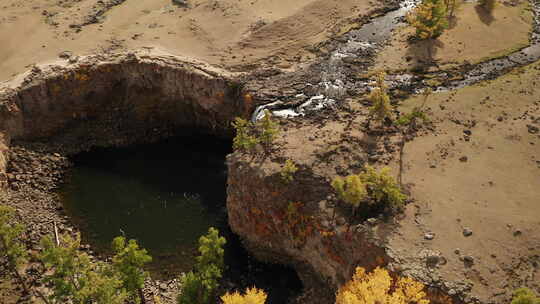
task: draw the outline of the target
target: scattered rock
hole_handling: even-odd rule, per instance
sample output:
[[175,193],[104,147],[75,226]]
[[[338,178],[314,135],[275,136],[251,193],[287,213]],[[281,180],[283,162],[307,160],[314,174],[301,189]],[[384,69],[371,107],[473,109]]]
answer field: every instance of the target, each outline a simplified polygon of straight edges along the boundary
[[175,4],[181,6],[186,6],[188,5],[187,0],[172,0],[173,4]]
[[513,234],[515,236],[520,236],[522,233],[522,231],[518,229],[514,231]]
[[470,266],[474,264],[474,257],[470,256],[471,255],[467,255],[463,257],[463,260],[467,266]]
[[472,235],[473,233],[473,232],[470,228],[466,227],[463,230],[463,235],[466,237],[468,237]]
[[473,133],[469,130],[467,129],[463,131],[463,133],[469,136],[473,135],[471,134]]
[[62,51],[64,52],[59,53],[58,57],[60,58],[67,59],[71,58],[73,55],[74,54],[70,51]]
[[437,265],[440,259],[439,255],[433,254],[432,255],[428,255],[426,258],[426,261],[427,265],[432,267]]
[[429,232],[424,235],[424,239],[429,240],[433,240],[435,235],[433,234],[435,233]]
[[468,161],[468,157],[467,156],[463,156],[458,159],[462,162],[467,162]]
[[532,134],[536,134],[539,133],[540,129],[537,127],[533,125],[527,125],[528,131],[528,132]]

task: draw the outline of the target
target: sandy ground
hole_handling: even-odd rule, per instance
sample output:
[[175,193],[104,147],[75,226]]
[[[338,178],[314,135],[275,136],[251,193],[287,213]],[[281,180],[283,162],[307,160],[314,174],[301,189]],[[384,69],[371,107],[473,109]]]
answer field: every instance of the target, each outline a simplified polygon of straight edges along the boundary
[[[540,275],[538,271],[538,257],[540,253],[540,203],[540,134],[537,129],[540,125],[540,90],[537,85],[540,74],[540,62],[492,81],[452,92],[434,94],[429,103],[436,132],[417,138],[405,147],[403,181],[410,184],[416,203],[407,210],[407,217],[401,223],[400,233],[395,235],[389,244],[406,256],[415,256],[421,247],[439,251],[448,263],[440,268],[440,273],[445,279],[473,283],[473,293],[484,300],[493,300],[498,303],[514,289],[526,284],[540,289]],[[403,108],[405,112],[419,102],[419,98],[412,98],[404,103]],[[468,267],[461,258],[467,255],[474,257],[474,265]],[[433,232],[436,236],[432,241],[422,240],[425,232]],[[466,226],[474,232],[471,236],[465,237],[462,232]]]
[[[399,226],[389,237],[388,246],[401,255],[404,261],[416,259],[423,250],[429,249],[439,253],[446,261],[430,271],[448,281],[471,282],[474,294],[483,300],[504,303],[512,290],[522,285],[528,285],[539,290],[540,222],[540,137],[537,129],[540,125],[540,62],[495,80],[455,91],[435,94],[429,102],[434,129],[408,143],[405,149],[403,178],[416,202],[409,205]],[[169,0],[141,1],[129,0],[106,11],[102,22],[85,25],[102,6],[95,0],[37,1],[3,0],[0,6],[0,81],[26,70],[32,64],[54,59],[63,51],[72,51],[75,55],[120,49],[160,46],[172,52],[243,71],[266,63],[290,68],[314,58],[308,49],[348,24],[352,19],[378,6],[365,0],[224,0],[220,1],[192,0],[190,8],[175,6]],[[371,136],[362,130],[368,108],[355,100],[346,111],[321,114],[322,119],[310,118],[286,121],[280,143],[284,157],[294,159],[298,164],[311,166],[315,174],[327,177],[329,182],[335,175],[359,172],[365,160],[380,166],[387,164],[396,169],[398,135]],[[531,20],[524,11],[525,3],[514,6],[499,6],[491,23],[478,14],[473,5],[467,3],[460,8],[456,25],[439,39],[443,46],[437,49],[435,57],[440,64],[474,62],[523,46],[528,40]],[[378,56],[377,68],[412,69],[422,58],[421,45],[410,46],[405,41],[409,30],[399,30],[392,43]],[[401,110],[408,111],[419,99],[413,97],[402,104]],[[462,232],[466,226],[474,233],[466,238]],[[423,239],[426,232],[434,232],[434,240]],[[473,256],[473,265],[464,262],[463,256]],[[407,56],[414,57],[407,63]]]
[[458,9],[451,27],[446,31],[434,42],[427,41],[409,42],[408,38],[414,35],[414,29],[410,27],[401,28],[396,31],[389,45],[378,54],[374,69],[393,70],[399,70],[412,69],[430,61],[429,49],[433,58],[440,66],[448,66],[466,63],[477,63],[484,60],[505,55],[528,45],[529,41],[529,34],[532,27],[532,15],[528,9],[530,3],[521,0],[511,5],[499,3],[492,15],[486,13],[483,9],[478,7],[473,3],[463,3]]
[[[471,294],[485,303],[508,303],[514,289],[524,286],[540,290],[539,258],[540,254],[540,203],[540,87],[540,61],[494,80],[454,91],[433,94],[428,103],[431,126],[405,145],[403,182],[413,200],[387,237],[386,246],[397,258],[392,268],[435,285],[445,282],[471,287]],[[364,161],[379,167],[390,166],[398,177],[400,134],[393,132],[378,134],[365,131],[367,109],[362,99],[354,99],[343,111],[322,113],[313,117],[286,122],[278,142],[281,159],[291,159],[298,165],[308,166],[315,175],[325,177],[328,183],[337,175],[346,175],[361,172]],[[413,97],[404,101],[398,109],[406,114],[421,101],[421,97]],[[439,263],[434,267],[427,267],[425,260],[426,253],[439,255]],[[472,231],[471,237],[463,234],[465,227]],[[434,240],[425,239],[426,233],[433,233]],[[473,258],[472,265],[465,260],[466,255]],[[279,171],[279,163],[264,164],[273,166]],[[380,127],[372,123],[372,131]],[[332,215],[332,209],[322,210]]]
[[[76,55],[91,53],[97,51],[159,46],[175,54],[193,57],[214,64],[219,64],[240,70],[247,70],[266,58],[271,63],[287,67],[313,59],[314,55],[306,49],[325,39],[356,18],[379,6],[376,1],[356,0],[188,0],[189,7],[178,6],[167,0],[142,1],[128,0],[107,10],[100,3],[115,3],[123,0],[98,1],[94,0],[43,0],[35,1],[3,0],[0,4],[0,40],[2,44],[0,51],[0,80],[4,80],[27,69],[30,65],[57,58],[60,52],[69,51]],[[95,17],[100,10],[106,10],[101,16]],[[83,25],[97,18],[99,22]]]

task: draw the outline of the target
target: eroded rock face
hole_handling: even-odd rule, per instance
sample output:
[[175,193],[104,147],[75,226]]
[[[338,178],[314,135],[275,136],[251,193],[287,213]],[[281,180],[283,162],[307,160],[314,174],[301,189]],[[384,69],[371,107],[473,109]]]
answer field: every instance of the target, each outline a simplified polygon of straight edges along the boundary
[[64,62],[37,67],[0,87],[0,128],[14,140],[33,141],[46,140],[48,144],[56,144],[61,147],[75,152],[94,146],[124,145],[137,142],[147,142],[171,135],[183,127],[200,128],[217,133],[227,132],[232,118],[251,112],[250,104],[246,104],[241,97],[240,88],[232,79],[233,75],[197,62],[182,61],[162,53],[148,54],[140,52],[105,55],[88,56],[71,65]]
[[327,196],[330,191],[329,186],[325,179],[305,168],[296,173],[294,182],[287,184],[280,179],[277,163],[270,161],[252,161],[250,157],[237,152],[228,157],[229,168],[227,205],[230,225],[233,231],[242,236],[246,246],[259,258],[271,262],[283,263],[295,267],[306,287],[317,289],[318,297],[323,297],[319,303],[333,303],[333,296],[336,289],[350,278],[356,266],[361,265],[369,269],[387,263],[387,257],[382,247],[378,246],[378,239],[371,227],[363,225],[350,226],[343,222],[330,220],[333,210],[324,205],[329,204]]
[[7,176],[6,174],[8,150],[8,140],[5,134],[1,132],[0,133],[0,194],[7,186]]

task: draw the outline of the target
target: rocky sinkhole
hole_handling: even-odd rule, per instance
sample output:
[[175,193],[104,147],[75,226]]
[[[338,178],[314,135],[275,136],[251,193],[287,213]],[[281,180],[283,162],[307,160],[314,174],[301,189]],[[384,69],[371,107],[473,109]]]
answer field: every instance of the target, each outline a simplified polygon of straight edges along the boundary
[[155,278],[166,280],[175,279],[180,273],[192,270],[198,251],[198,238],[206,233],[210,227],[216,227],[227,240],[225,255],[227,269],[222,284],[223,292],[257,286],[267,291],[269,295],[269,303],[284,303],[298,293],[302,286],[294,270],[275,264],[265,264],[257,261],[244,249],[239,238],[229,229],[225,205],[227,173],[225,157],[231,150],[231,141],[191,130],[183,132],[185,135],[167,139],[158,143],[132,146],[125,148],[100,148],[78,154],[71,158],[73,166],[68,172],[59,193],[66,212],[70,218],[82,231],[83,240],[100,254],[107,256],[112,238],[121,235],[138,240],[142,247],[148,249],[154,260],[149,268]]
[[[245,250],[239,238],[229,229],[226,206],[227,168],[224,157],[231,152],[230,123],[236,116],[246,116],[253,111],[252,105],[243,98],[241,88],[231,75],[199,63],[181,61],[175,58],[155,56],[143,56],[127,53],[108,57],[90,56],[82,59],[75,64],[38,67],[0,89],[0,181],[3,191],[3,202],[16,207],[29,231],[28,247],[39,249],[38,240],[44,235],[52,233],[56,225],[61,233],[81,233],[84,244],[82,248],[98,258],[107,259],[110,238],[119,235],[135,238],[156,258],[150,268],[154,278],[170,283],[181,273],[192,269],[198,238],[212,226],[217,227],[227,239],[226,258],[227,268],[219,294],[256,285],[268,291],[270,303],[284,303],[299,293],[302,285],[295,271],[284,266],[260,263]],[[157,283],[158,289],[149,293],[161,292],[165,297],[174,295]]]

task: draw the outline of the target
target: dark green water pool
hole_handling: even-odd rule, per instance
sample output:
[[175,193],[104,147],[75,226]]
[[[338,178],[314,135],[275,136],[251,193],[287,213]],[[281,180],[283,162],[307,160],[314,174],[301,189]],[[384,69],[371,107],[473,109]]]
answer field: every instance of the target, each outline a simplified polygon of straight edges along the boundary
[[101,253],[108,254],[111,239],[119,235],[137,239],[140,245],[148,250],[155,260],[148,268],[154,277],[169,278],[192,269],[197,251],[198,238],[207,232],[209,227],[216,227],[227,238],[226,257],[227,270],[224,280],[227,289],[242,288],[254,285],[269,292],[269,303],[283,303],[302,288],[294,271],[283,266],[262,264],[256,261],[245,251],[237,237],[230,230],[227,224],[225,204],[226,196],[226,170],[225,157],[230,151],[231,141],[203,135],[192,135],[170,139],[161,143],[118,149],[96,149],[73,157],[74,166],[60,192],[67,213],[81,228],[83,241],[88,242]]

